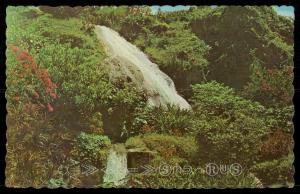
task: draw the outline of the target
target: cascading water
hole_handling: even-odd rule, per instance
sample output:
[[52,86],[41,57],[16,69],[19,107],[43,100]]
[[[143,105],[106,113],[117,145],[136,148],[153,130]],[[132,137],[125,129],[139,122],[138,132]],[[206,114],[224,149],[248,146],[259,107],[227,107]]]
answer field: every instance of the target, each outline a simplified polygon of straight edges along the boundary
[[112,184],[115,186],[119,186],[125,183],[125,179],[127,174],[128,174],[127,163],[127,153],[124,144],[115,144],[109,151],[105,173],[103,178],[103,182],[107,184]]
[[[160,70],[157,65],[151,62],[146,55],[135,46],[128,42],[115,31],[107,27],[99,25],[95,27],[95,32],[98,38],[104,46],[111,61],[108,65],[110,69],[110,76],[115,77],[121,76],[128,78],[138,86],[144,90],[148,99],[148,104],[151,106],[161,106],[166,107],[168,104],[176,106],[182,109],[190,109],[191,107],[185,99],[178,94],[175,88],[174,83],[171,78]],[[127,153],[124,144],[115,144],[110,150],[108,156],[106,170],[102,181],[106,184],[112,184],[115,186],[119,186],[125,183],[128,172],[127,165]]]
[[[169,76],[164,73],[159,69],[157,65],[151,62],[146,55],[135,46],[128,42],[115,31],[107,27],[99,25],[95,27],[95,32],[97,36],[101,41],[104,45],[107,50],[108,55],[118,61],[121,67],[123,72],[134,82],[138,85],[141,85],[144,90],[146,91],[148,99],[148,104],[152,106],[165,106],[169,104],[177,106],[182,109],[189,109],[191,108],[187,101],[178,94],[175,88],[174,83]],[[140,72],[138,73],[131,73],[133,72]]]

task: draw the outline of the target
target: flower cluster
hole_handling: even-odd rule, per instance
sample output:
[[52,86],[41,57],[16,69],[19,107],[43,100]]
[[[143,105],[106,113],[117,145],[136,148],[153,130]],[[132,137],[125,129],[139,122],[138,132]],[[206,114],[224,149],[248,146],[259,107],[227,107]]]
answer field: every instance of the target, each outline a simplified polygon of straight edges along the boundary
[[[37,68],[37,66],[33,58],[28,52],[24,51],[21,50],[21,49],[14,45],[10,45],[9,44],[8,49],[9,47],[16,57],[16,59],[21,65],[23,69],[22,72],[24,72],[31,73],[33,77],[37,79],[43,86],[43,90],[39,91],[33,90],[31,95],[35,98],[38,99],[42,97],[43,95],[44,99],[48,99],[47,106],[48,112],[53,112],[54,110],[53,106],[52,105],[49,101],[53,101],[53,100],[58,98],[57,94],[55,92],[55,88],[56,90],[57,86],[51,79],[49,74],[46,70],[41,68]],[[22,74],[21,78],[24,75]]]

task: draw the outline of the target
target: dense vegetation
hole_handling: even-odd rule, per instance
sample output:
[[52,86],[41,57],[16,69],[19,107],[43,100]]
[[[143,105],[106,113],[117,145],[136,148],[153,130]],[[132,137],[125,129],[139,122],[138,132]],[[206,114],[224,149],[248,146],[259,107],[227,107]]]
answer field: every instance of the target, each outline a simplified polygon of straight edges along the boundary
[[[113,143],[124,142],[127,148],[136,148],[157,153],[151,161],[154,166],[163,162],[172,165],[189,165],[204,168],[206,163],[228,164],[237,163],[241,164],[245,170],[241,176],[206,176],[202,173],[175,176],[170,179],[156,175],[131,174],[127,187],[251,187],[256,176],[264,186],[285,186],[293,184],[293,146],[292,103],[293,89],[292,85],[293,73],[293,21],[277,14],[271,7],[260,7],[193,7],[187,11],[151,13],[150,7],[59,7],[55,8],[47,7],[7,7],[7,72],[7,133],[6,182],[7,186],[25,187],[29,186],[40,187],[44,186],[59,187],[102,186],[102,170],[88,176],[83,174],[77,164],[96,166],[99,170],[106,165],[107,152]],[[187,99],[192,106],[192,110],[184,110],[171,106],[167,108],[146,106],[146,93],[125,80],[113,81],[109,79],[107,65],[107,55],[93,32],[93,25],[105,25],[117,31],[126,39],[138,47],[167,74],[172,78],[179,93]]]

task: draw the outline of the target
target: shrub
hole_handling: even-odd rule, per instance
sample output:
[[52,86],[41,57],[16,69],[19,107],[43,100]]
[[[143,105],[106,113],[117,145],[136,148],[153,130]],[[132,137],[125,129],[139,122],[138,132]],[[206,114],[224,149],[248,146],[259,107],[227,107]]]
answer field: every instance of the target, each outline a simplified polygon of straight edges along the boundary
[[[23,17],[19,17],[24,10],[10,8],[8,12],[8,43],[14,40],[17,44],[27,48],[36,60],[36,64],[43,64],[46,70],[51,74],[53,79],[57,85],[57,92],[61,97],[56,101],[55,106],[57,110],[54,116],[54,120],[59,127],[77,130],[101,131],[100,128],[95,129],[94,123],[91,119],[99,112],[102,116],[103,128],[108,130],[109,135],[111,130],[116,132],[116,138],[120,137],[122,128],[131,129],[131,116],[135,108],[143,105],[143,93],[131,85],[109,82],[107,69],[104,63],[105,56],[104,50],[98,42],[95,35],[89,35],[82,29],[83,25],[80,19],[76,18],[69,18],[64,20],[51,17],[50,15],[45,14],[33,20],[27,19]],[[16,35],[11,31],[16,26],[20,26],[15,30],[22,33]],[[16,21],[14,15],[18,16]],[[114,127],[108,124],[113,123]]]
[[238,162],[242,165],[247,165],[252,163],[258,159],[259,148],[262,142],[262,138],[269,133],[271,122],[264,116],[265,108],[257,102],[252,102],[236,95],[232,89],[214,81],[204,84],[197,84],[192,86],[194,94],[192,100],[193,104],[192,105],[197,117],[194,121],[194,126],[195,134],[197,134],[197,140],[199,144],[199,153],[201,160],[206,161],[226,163],[233,163]]
[[51,188],[55,188],[64,187],[66,188],[67,183],[62,179],[64,178],[56,178],[58,179],[51,178],[49,181],[49,185],[47,185]]
[[138,88],[132,84],[126,83],[121,86],[115,83],[114,86],[113,92],[110,97],[110,101],[106,108],[104,115],[105,116],[104,121],[104,126],[108,135],[114,140],[118,141],[122,141],[131,136],[134,135],[133,124],[135,112],[140,109],[146,106],[146,99],[143,91]]
[[287,106],[283,107],[272,107],[268,109],[266,113],[266,117],[272,119],[273,121],[272,128],[276,129],[279,128],[284,132],[292,134],[294,130],[293,123],[292,121],[294,113],[294,109],[293,106]]
[[[8,99],[7,113],[7,144],[6,148],[7,152],[6,157],[6,167],[5,171],[6,177],[5,182],[6,186],[13,187],[41,187],[48,179],[51,173],[49,170],[53,168],[53,163],[50,158],[48,151],[50,150],[42,145],[46,144],[45,139],[39,136],[44,129],[51,128],[51,122],[45,122],[44,110],[39,106],[30,102],[14,103]],[[21,172],[22,176],[18,176]]]
[[133,136],[135,137],[131,137],[126,140],[125,145],[127,149],[136,148],[143,150],[149,150],[144,142],[142,137],[140,136]]
[[187,110],[182,110],[177,107],[168,105],[168,108],[160,107],[143,107],[137,110],[134,116],[133,125],[133,130],[137,133],[145,133],[153,131],[157,133],[165,133],[180,136],[191,131],[191,127],[192,113]]
[[77,138],[78,153],[81,159],[81,161],[89,161],[93,163],[91,164],[103,166],[106,161],[106,156],[108,149],[109,148],[111,144],[110,139],[106,136],[84,133],[86,132],[81,132]]
[[259,102],[266,106],[271,107],[284,107],[292,104],[293,88],[292,81],[293,83],[293,67],[284,65],[278,68],[278,67],[267,68],[263,66],[261,61],[254,57],[254,60],[252,64],[250,69],[251,73],[250,78],[250,82],[244,87],[243,95],[248,98]]
[[[57,86],[51,79],[50,75],[46,70],[42,68],[38,68],[36,63],[31,55],[27,52],[22,50],[16,46],[12,45],[9,45],[7,65],[9,66],[7,72],[8,76],[7,83],[10,86],[6,94],[6,95],[11,102],[21,102],[25,103],[30,101],[48,110],[48,112],[53,112],[52,102],[54,102],[58,97],[56,91]],[[14,105],[13,103],[10,105]]]
[[96,133],[100,135],[103,135],[104,131],[103,130],[103,123],[102,114],[100,112],[96,112],[90,117],[86,119],[89,121],[87,121],[89,125],[89,130],[90,128],[91,132]]
[[292,187],[294,183],[293,177],[294,171],[293,162],[294,158],[293,154],[289,154],[288,156],[285,156],[281,158],[262,162],[255,165],[250,168],[250,171],[254,173],[262,182],[266,187],[280,187],[285,186]]
[[[214,9],[206,11],[201,7],[193,9],[195,16],[189,21],[192,31],[201,39],[205,41],[211,48],[206,58],[210,64],[208,68],[209,72],[207,79],[224,83],[229,86],[238,89],[242,89],[250,79],[250,67],[253,60],[251,54],[251,50],[255,49],[255,56],[263,62],[262,65],[269,68],[284,66],[292,66],[293,46],[292,39],[293,41],[293,22],[285,17],[279,16],[272,7],[268,6],[220,6]],[[282,80],[284,84],[288,80]]]
[[283,132],[282,130],[278,129],[275,132],[271,133],[263,143],[261,149],[261,153],[263,157],[263,158],[270,159],[281,158],[279,157],[285,156],[291,153],[292,152],[293,142],[292,134]]
[[[288,22],[282,17],[275,17],[271,9],[246,7],[194,8],[187,12],[159,13],[155,16],[149,13],[149,7],[87,7],[81,8],[59,7],[41,7],[41,11],[33,7],[7,7],[7,85],[8,115],[6,184],[10,186],[24,187],[59,186],[93,186],[99,184],[103,172],[99,171],[90,177],[83,176],[79,167],[90,163],[99,168],[105,165],[107,153],[112,141],[126,141],[127,148],[138,148],[155,153],[151,164],[158,165],[164,163],[181,165],[186,164],[196,165],[211,162],[224,164],[239,163],[245,168],[250,168],[267,186],[276,183],[283,185],[293,182],[292,177],[293,172],[291,155],[292,139],[292,126],[291,117],[294,111],[291,102],[292,93],[292,49],[292,22]],[[145,93],[122,79],[115,83],[109,77],[104,50],[92,31],[94,24],[106,25],[120,32],[125,38],[139,47],[173,79],[179,92],[189,98],[193,94],[191,100],[194,112],[181,110],[175,107],[147,107]],[[198,173],[189,175],[166,177],[155,175],[138,175],[129,180],[129,184],[153,187],[219,187],[232,185],[235,187],[252,185],[253,181],[247,174],[237,177],[218,176],[208,177]],[[234,90],[214,81],[204,84],[198,84],[206,80],[207,74],[239,89],[247,80],[251,71],[250,81],[244,89],[243,97],[239,97]],[[68,170],[77,170],[76,175],[65,176]],[[75,158],[77,164],[76,169],[68,169]],[[241,53],[242,63],[236,60],[236,52]],[[243,26],[236,25],[228,32],[228,26],[239,23]],[[221,39],[226,32],[228,39]],[[232,75],[236,69],[240,74]]]
[[[8,117],[7,118],[7,142],[8,140],[6,160],[7,161],[6,172],[6,184],[15,187],[29,187],[27,186],[41,187],[48,179],[51,174],[48,170],[53,168],[54,164],[50,157],[51,153],[48,140],[50,141],[49,134],[45,133],[48,129],[53,129],[52,112],[56,109],[53,105],[57,99],[56,90],[56,86],[51,77],[42,64],[37,64],[31,55],[27,52],[14,45],[8,45],[6,66],[7,64],[7,69],[6,73],[7,77],[6,83],[8,87],[6,92]],[[23,176],[18,176],[21,172]]]
[[92,6],[86,6],[84,11],[81,14],[82,18],[85,23],[88,23],[98,25],[104,25],[110,27],[114,29],[118,29],[120,28],[120,24],[124,19],[125,18],[129,17],[128,12],[129,7],[125,6],[119,6],[115,7],[107,6],[101,6],[101,8]]
[[[150,23],[143,28],[138,36],[134,39],[134,43],[139,47],[143,49],[153,62],[157,63],[160,68],[172,78],[179,92],[188,97],[190,96],[191,91],[190,84],[198,83],[206,79],[208,64],[206,56],[210,49],[203,41],[193,34],[190,30],[186,28],[186,24],[181,22],[166,23],[153,18]],[[157,31],[157,26],[162,26],[160,27],[166,30]]]

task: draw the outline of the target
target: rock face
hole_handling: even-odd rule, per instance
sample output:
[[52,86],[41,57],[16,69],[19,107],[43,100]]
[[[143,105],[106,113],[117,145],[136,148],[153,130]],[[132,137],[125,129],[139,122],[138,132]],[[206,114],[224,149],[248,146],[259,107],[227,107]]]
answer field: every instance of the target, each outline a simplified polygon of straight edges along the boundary
[[169,104],[176,106],[182,109],[189,109],[191,108],[188,102],[178,94],[175,88],[174,83],[171,78],[160,70],[157,65],[151,62],[145,54],[136,47],[127,41],[116,32],[108,27],[102,26],[95,26],[95,32],[98,38],[103,44],[109,57],[110,63],[110,67],[111,77],[125,77],[129,81],[135,83],[139,87],[143,89],[147,95],[148,101],[149,106],[165,106]]
[[128,149],[127,152],[127,164],[128,168],[130,168],[134,170],[134,172],[140,172],[140,173],[145,171],[145,166],[149,164],[150,162],[154,157],[155,152],[153,152],[145,150],[139,149]]

